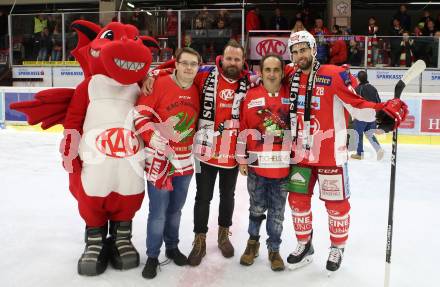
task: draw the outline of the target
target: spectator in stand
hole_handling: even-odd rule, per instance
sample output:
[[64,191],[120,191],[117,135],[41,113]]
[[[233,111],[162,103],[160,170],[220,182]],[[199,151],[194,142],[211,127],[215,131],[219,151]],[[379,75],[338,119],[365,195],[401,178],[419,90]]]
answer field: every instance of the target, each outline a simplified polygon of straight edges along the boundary
[[216,22],[215,22],[218,27],[218,21],[223,21],[224,25],[224,27],[229,28],[231,25],[231,18],[229,12],[225,9],[220,9],[216,18]]
[[40,46],[40,41],[42,33],[44,28],[47,27],[47,20],[43,14],[41,14],[34,17],[34,35],[32,49],[32,55],[31,59],[34,60],[37,58],[40,50],[39,48]]
[[260,13],[259,8],[255,7],[254,7],[247,13],[246,18],[246,30],[247,34],[250,30],[260,30],[261,28],[260,18],[259,15]]
[[174,51],[176,48],[177,41],[178,19],[177,12],[170,9],[167,12],[166,26],[167,30],[166,31],[166,35],[168,38],[168,46]]
[[379,33],[379,27],[376,23],[376,21],[375,17],[370,17],[368,20],[367,36],[368,36],[367,52],[368,54],[367,58],[368,66],[375,66],[377,62],[379,52],[378,41],[377,37]]
[[62,58],[62,35],[60,29],[60,24],[58,23],[56,24],[55,25],[54,29],[51,39],[52,37],[52,46],[51,57],[51,61],[60,61]]
[[72,30],[68,33],[66,35],[66,60],[75,60],[74,56],[70,53],[76,48],[78,41],[78,37],[76,31]]
[[333,35],[339,35],[339,37],[335,37],[333,42],[330,45],[330,59],[329,63],[332,64],[337,65],[341,65],[347,62],[347,47],[345,42],[343,39],[342,35],[342,31],[340,30],[340,26],[336,25],[332,26],[332,31]]
[[292,32],[295,32],[302,31],[306,30],[305,25],[304,27],[303,23],[301,19],[297,19],[293,27]]
[[436,31],[435,24],[433,20],[428,20],[425,25],[423,35],[426,36],[434,36],[434,35]]
[[349,55],[348,62],[350,66],[361,66],[362,59],[363,55],[359,48],[358,43],[353,39],[352,38],[349,42]]
[[206,5],[203,8],[197,16],[201,21],[204,29],[212,29],[215,21],[214,18],[209,11]]
[[37,58],[37,61],[46,61],[48,60],[49,52],[51,51],[52,47],[52,39],[49,34],[49,30],[46,26],[41,33],[40,39],[39,42],[39,50]]
[[414,41],[414,45],[415,49],[414,52],[415,60],[422,59],[423,57],[423,45],[424,47],[423,39],[419,38],[419,36],[423,36],[422,29],[417,25],[416,25],[413,30],[412,36],[413,36]]
[[280,8],[276,8],[274,11],[274,15],[271,17],[270,21],[270,25],[269,29],[274,30],[287,30],[288,28],[288,23],[287,19],[283,16],[281,14],[281,10]]
[[327,40],[324,36],[330,35],[328,28],[324,26],[323,20],[320,16],[315,19],[315,24],[314,28],[310,31],[312,35],[316,38],[317,46],[317,52],[316,59],[322,64],[326,64],[328,61],[328,47]]
[[224,47],[228,42],[230,39],[230,34],[229,34],[227,29],[225,29],[225,24],[223,20],[219,20],[217,23],[217,27],[216,27],[219,31],[216,38],[214,39],[213,40],[214,52],[215,50],[215,55],[218,55],[222,54]]
[[198,51],[202,57],[203,62],[207,61],[209,57],[206,52],[207,46],[206,35],[206,31],[203,27],[203,24],[201,19],[197,17],[196,19],[195,19],[193,32],[191,40],[191,47]]
[[34,17],[34,34],[36,37],[40,37],[41,35],[41,33],[46,26],[47,28],[47,20],[43,14],[41,14]]
[[390,39],[390,51],[391,61],[390,65],[391,67],[395,67],[400,65],[401,45],[400,46],[402,39],[401,37],[404,31],[400,24],[400,21],[397,19],[393,19],[393,26],[390,33],[391,38]]
[[433,20],[428,20],[425,26],[425,28],[423,34],[426,37],[423,39],[425,43],[425,48],[423,52],[425,56],[425,61],[428,67],[433,67],[434,63],[434,49],[436,49],[435,45],[434,36],[436,32],[435,25]]
[[47,26],[49,30],[49,34],[53,34],[57,20],[55,16],[51,14],[49,14],[46,16],[47,22]]
[[301,18],[306,29],[306,30],[310,30],[311,29],[313,24],[312,22],[312,18],[310,14],[310,11],[308,7],[304,7],[301,13]]
[[304,26],[302,18],[302,14],[301,12],[297,12],[293,18],[290,22],[289,28],[290,27],[294,27],[296,23],[298,20],[301,21],[301,22]]
[[400,22],[404,30],[409,31],[411,28],[411,17],[408,15],[407,10],[407,6],[403,4],[401,5],[400,6],[399,11],[394,15],[393,19],[398,19]]
[[414,40],[409,38],[409,33],[408,31],[404,31],[402,35],[402,40],[400,45],[401,47],[400,62],[400,66],[403,67],[410,67],[414,61],[415,59],[415,49]]
[[422,28],[426,27],[427,24],[429,20],[433,21],[435,19],[433,19],[429,10],[423,10],[423,16],[419,19],[418,23],[423,23],[424,26]]
[[412,36],[416,37],[421,36],[423,36],[423,32],[421,28],[418,25],[414,27],[413,31]]

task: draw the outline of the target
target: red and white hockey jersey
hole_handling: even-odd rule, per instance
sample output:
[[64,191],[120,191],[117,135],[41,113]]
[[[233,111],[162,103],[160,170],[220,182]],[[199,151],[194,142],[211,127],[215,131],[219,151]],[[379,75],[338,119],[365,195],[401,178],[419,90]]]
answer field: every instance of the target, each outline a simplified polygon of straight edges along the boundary
[[248,91],[245,98],[242,103],[240,115],[240,133],[237,146],[237,157],[244,156],[244,143],[246,146],[246,151],[249,157],[247,160],[249,167],[253,168],[256,174],[269,178],[282,178],[288,176],[289,172],[290,156],[291,146],[288,139],[284,141],[284,135],[289,132],[289,100],[288,85],[283,85],[278,93],[268,93],[266,89],[261,85]]
[[[347,70],[341,67],[333,65],[321,65],[318,71],[317,71],[311,104],[311,129],[310,133],[312,142],[312,146],[310,151],[304,150],[302,146],[301,137],[303,126],[304,104],[308,75],[302,73],[300,79],[300,85],[298,95],[298,139],[296,143],[294,141],[292,149],[294,153],[293,162],[298,163],[315,166],[340,166],[348,160],[346,143],[347,137],[347,132],[348,112],[354,118],[363,121],[371,122],[375,120],[376,109],[378,106],[374,103],[369,102],[356,94],[351,84],[352,77]],[[292,76],[297,68],[289,64],[285,69],[285,75]]]
[[[152,95],[141,95],[138,100],[137,105],[137,109],[140,115],[135,121],[136,130],[139,131],[144,141],[148,144],[155,129],[159,131],[162,136],[169,140],[169,145],[176,155],[170,160],[174,168],[174,175],[185,175],[193,173],[192,156],[192,151],[193,137],[197,128],[197,121],[199,113],[199,98],[197,88],[193,85],[187,89],[179,88],[172,78],[173,74],[155,79]],[[155,151],[151,149],[147,149],[147,160],[146,164],[147,174]],[[156,124],[148,126],[152,123]]]

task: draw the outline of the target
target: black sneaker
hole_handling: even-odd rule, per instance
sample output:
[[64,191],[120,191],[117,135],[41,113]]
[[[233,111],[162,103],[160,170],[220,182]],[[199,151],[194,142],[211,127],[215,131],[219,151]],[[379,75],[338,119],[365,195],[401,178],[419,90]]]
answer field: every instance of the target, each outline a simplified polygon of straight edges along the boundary
[[175,248],[171,249],[167,249],[165,253],[166,253],[166,257],[173,260],[175,264],[179,266],[183,266],[188,264],[188,258],[183,254],[182,254],[178,248]]
[[159,264],[159,262],[157,258],[152,258],[148,257],[144,268],[142,272],[142,277],[146,278],[147,279],[151,279],[157,276],[157,268]]

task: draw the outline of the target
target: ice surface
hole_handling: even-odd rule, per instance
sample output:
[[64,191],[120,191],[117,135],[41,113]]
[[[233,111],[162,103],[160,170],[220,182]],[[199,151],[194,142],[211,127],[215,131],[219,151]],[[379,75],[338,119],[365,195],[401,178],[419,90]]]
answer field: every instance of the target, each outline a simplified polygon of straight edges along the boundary
[[[317,286],[358,287],[383,286],[390,172],[390,146],[385,145],[386,154],[384,160],[375,162],[371,150],[363,161],[349,161],[349,173],[352,195],[351,229],[341,270],[328,279],[325,269],[329,245],[326,214],[323,202],[314,197],[313,203],[315,256],[313,263],[297,271],[271,272],[264,241],[267,237],[263,228],[260,255],[253,266],[245,267],[238,263],[247,241],[248,207],[248,197],[245,178],[240,176],[236,187],[236,200],[231,239],[235,249],[235,256],[230,259],[223,258],[216,245],[217,235],[218,191],[217,186],[212,204],[209,225],[207,255],[199,267],[179,267],[171,263],[162,267],[155,279],[149,280],[141,278],[141,272],[146,259],[145,243],[148,201],[147,195],[143,206],[134,219],[134,232],[133,241],[141,255],[141,266],[133,270],[120,272],[109,267],[105,273],[96,277],[81,277],[76,272],[77,261],[84,248],[84,224],[77,211],[76,202],[68,190],[67,176],[60,163],[58,147],[62,134],[0,130],[0,184],[1,188],[0,213],[1,222],[0,247],[0,286],[7,286],[175,286],[270,286],[313,287]],[[440,218],[440,150],[439,146],[405,145],[398,146],[396,190],[391,276],[391,286],[438,286]],[[195,183],[193,179],[182,217],[180,249],[186,254],[190,252],[193,238],[192,223],[195,192]],[[290,207],[286,207],[281,254],[284,260],[296,245],[290,213]],[[162,253],[160,260],[166,259]]]

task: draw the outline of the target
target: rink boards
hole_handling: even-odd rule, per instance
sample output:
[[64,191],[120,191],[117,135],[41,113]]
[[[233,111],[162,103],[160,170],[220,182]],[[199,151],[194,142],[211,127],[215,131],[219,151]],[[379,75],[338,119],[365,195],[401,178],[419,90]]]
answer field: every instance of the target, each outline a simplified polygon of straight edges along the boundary
[[[409,114],[406,120],[401,125],[399,129],[399,141],[404,143],[433,144],[440,144],[440,93],[421,93],[409,92],[402,95],[409,108]],[[38,127],[28,127],[24,114],[18,112],[10,109],[9,105],[14,102],[32,100],[36,92],[46,89],[45,87],[0,87],[0,126],[23,130],[42,130]],[[381,92],[380,95],[383,101],[392,98],[393,92]],[[385,142],[390,141],[390,135],[379,135],[379,140]],[[58,126],[48,130],[52,132],[58,132],[62,131],[62,127]]]

